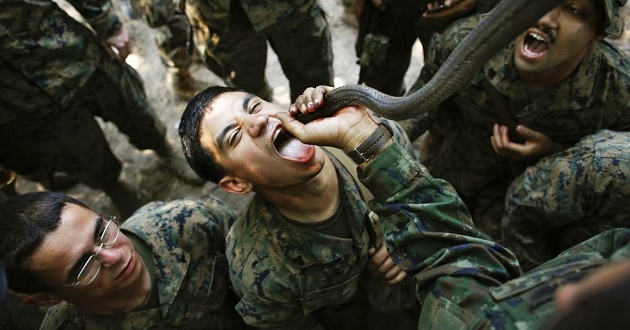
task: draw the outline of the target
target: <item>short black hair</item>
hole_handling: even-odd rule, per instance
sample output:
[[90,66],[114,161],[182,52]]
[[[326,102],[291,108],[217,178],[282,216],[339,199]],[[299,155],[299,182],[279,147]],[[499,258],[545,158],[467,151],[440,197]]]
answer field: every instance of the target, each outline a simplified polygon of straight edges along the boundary
[[212,104],[217,97],[228,92],[245,92],[242,89],[233,87],[215,86],[211,86],[194,96],[188,104],[182,115],[179,127],[179,135],[185,157],[189,165],[199,177],[217,183],[225,176],[225,169],[216,163],[214,155],[203,147],[201,141],[201,125],[205,114],[211,111]]
[[10,289],[22,293],[31,293],[51,290],[29,271],[28,261],[36,249],[40,246],[46,235],[58,228],[62,211],[67,204],[75,204],[89,209],[85,204],[65,194],[54,192],[34,192],[16,196],[0,204],[0,253],[0,258],[5,264],[7,279]]

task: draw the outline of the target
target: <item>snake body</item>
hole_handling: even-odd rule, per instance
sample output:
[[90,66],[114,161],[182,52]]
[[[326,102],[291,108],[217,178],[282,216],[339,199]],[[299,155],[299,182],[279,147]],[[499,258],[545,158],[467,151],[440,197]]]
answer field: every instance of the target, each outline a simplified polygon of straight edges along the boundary
[[379,116],[395,120],[426,117],[429,112],[450,96],[459,88],[469,81],[481,66],[500,50],[508,45],[521,33],[534,24],[537,20],[554,7],[560,4],[564,0],[504,0],[499,2],[489,14],[464,39],[454,50],[436,73],[423,87],[412,94],[402,97],[394,97],[380,92],[372,88],[362,85],[347,85],[336,88],[326,94],[322,107],[315,112],[298,116],[298,120],[305,124],[315,119],[332,116],[338,110],[346,106],[360,106],[370,109]]

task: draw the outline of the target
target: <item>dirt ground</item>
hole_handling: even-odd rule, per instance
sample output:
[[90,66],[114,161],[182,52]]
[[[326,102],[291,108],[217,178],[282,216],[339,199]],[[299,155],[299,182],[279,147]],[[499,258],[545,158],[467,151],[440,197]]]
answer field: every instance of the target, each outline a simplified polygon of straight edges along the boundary
[[[176,177],[159,163],[157,156],[151,151],[139,151],[129,143],[127,137],[119,132],[114,124],[99,121],[116,156],[124,162],[122,177],[137,189],[140,198],[145,202],[160,200],[164,201],[187,197],[202,198],[212,195],[219,196],[235,207],[240,209],[251,196],[238,196],[225,193],[213,183],[207,183],[201,186],[191,186]],[[125,24],[130,33],[134,47],[133,52],[126,61],[139,72],[145,83],[145,89],[152,105],[168,129],[168,136],[179,145],[177,130],[178,122],[187,102],[176,97],[171,88],[171,80],[167,70],[161,63],[154,40],[156,31],[148,27],[140,20],[130,20]],[[356,63],[353,47],[357,32],[356,28],[345,24],[342,20],[344,10],[340,0],[319,0],[325,11],[332,31],[334,55],[335,85],[355,84],[358,78],[359,67]],[[16,297],[12,296],[0,306],[0,329],[38,329],[43,310],[30,308],[21,310],[16,308]],[[266,73],[273,92],[274,103],[286,108],[290,105],[288,81],[284,76],[275,54],[269,49]],[[117,214],[117,210],[107,195],[100,191],[92,189],[81,184],[62,191],[84,202],[96,211],[105,214]],[[422,47],[418,42],[415,46],[411,67],[406,79],[407,83],[411,85],[415,81],[422,65]],[[193,64],[192,71],[195,78],[210,85],[224,83],[201,64]],[[43,190],[42,186],[18,176],[16,190],[20,193]],[[69,7],[61,0],[56,0],[65,10]]]
[[[250,196],[242,196],[228,195],[214,184],[208,183],[201,186],[190,186],[174,176],[158,162],[157,156],[151,151],[137,151],[113,124],[100,122],[115,153],[124,163],[122,178],[136,187],[143,201],[168,200],[187,197],[202,198],[211,195],[219,196],[238,209],[246,203]],[[168,136],[178,144],[177,127],[179,119],[186,105],[186,101],[177,98],[172,91],[170,77],[161,62],[154,41],[156,31],[149,28],[141,21],[133,20],[125,23],[132,37],[134,52],[127,60],[140,74],[144,80],[147,94],[160,118],[168,128]],[[319,0],[325,11],[332,30],[334,56],[335,86],[356,83],[359,71],[354,52],[354,44],[357,33],[356,28],[348,25],[342,21],[344,11],[341,0]],[[34,309],[15,310],[15,296],[0,305],[0,329],[37,329],[43,310]],[[273,90],[274,103],[287,108],[290,104],[288,82],[284,76],[274,53],[269,50],[266,75]],[[83,201],[93,209],[104,214],[117,214],[117,210],[104,193],[80,184],[63,191],[68,194]],[[418,41],[414,46],[412,62],[405,78],[408,88],[415,81],[423,64],[422,47]],[[200,64],[194,64],[192,70],[194,77],[208,84],[222,84],[221,80]],[[20,177],[17,181],[16,188],[19,193],[42,190],[39,185]],[[630,36],[628,32],[616,41],[626,52],[630,51],[628,40]]]
[[[250,197],[239,197],[223,193],[216,185],[209,183],[199,186],[191,186],[180,180],[160,164],[156,155],[151,151],[138,151],[128,141],[127,137],[119,133],[115,125],[100,121],[115,154],[124,162],[122,177],[136,188],[143,202],[158,200],[168,200],[185,197],[203,197],[212,194],[221,196],[238,208]],[[171,88],[171,80],[167,70],[161,63],[154,41],[156,31],[147,27],[142,21],[133,20],[126,22],[134,47],[134,52],[128,57],[127,62],[138,71],[144,80],[147,94],[152,105],[167,128],[169,138],[179,145],[177,134],[177,125],[187,102],[176,97]],[[343,10],[340,0],[320,0],[331,26],[333,36],[335,81],[335,86],[356,83],[360,67],[356,63],[353,45],[356,38],[357,29],[342,22]],[[288,82],[284,76],[274,52],[269,50],[266,74],[273,91],[274,103],[288,108],[290,104]],[[101,192],[92,189],[80,184],[63,191],[85,202],[91,207],[103,213],[116,214],[116,209],[112,204],[108,196]],[[193,76],[207,84],[222,84],[221,80],[202,65],[197,63],[192,66]],[[410,85],[417,76],[422,63],[422,48],[418,42],[410,72],[407,80]],[[21,193],[43,189],[39,186],[20,177],[15,188]]]

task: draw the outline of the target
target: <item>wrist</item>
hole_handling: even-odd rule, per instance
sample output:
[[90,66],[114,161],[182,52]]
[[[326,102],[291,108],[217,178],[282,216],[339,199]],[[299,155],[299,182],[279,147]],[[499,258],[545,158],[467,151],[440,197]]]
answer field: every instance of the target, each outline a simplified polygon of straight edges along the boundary
[[358,165],[364,164],[373,158],[385,149],[391,142],[392,133],[386,125],[379,124],[376,129],[368,136],[360,142],[351,144],[348,144],[352,147],[348,149],[344,148],[344,150],[349,157]]

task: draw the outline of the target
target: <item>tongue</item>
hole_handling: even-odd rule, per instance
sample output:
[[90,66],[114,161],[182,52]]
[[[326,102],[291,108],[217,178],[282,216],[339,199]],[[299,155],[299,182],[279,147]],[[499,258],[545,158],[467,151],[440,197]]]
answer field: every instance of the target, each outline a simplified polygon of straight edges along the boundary
[[531,40],[527,47],[528,51],[539,54],[548,49],[547,43],[546,42],[542,42],[535,39]]
[[283,157],[297,159],[301,158],[304,152],[304,148],[306,145],[302,143],[302,142],[295,138],[288,138],[282,145],[278,146],[277,150]]

